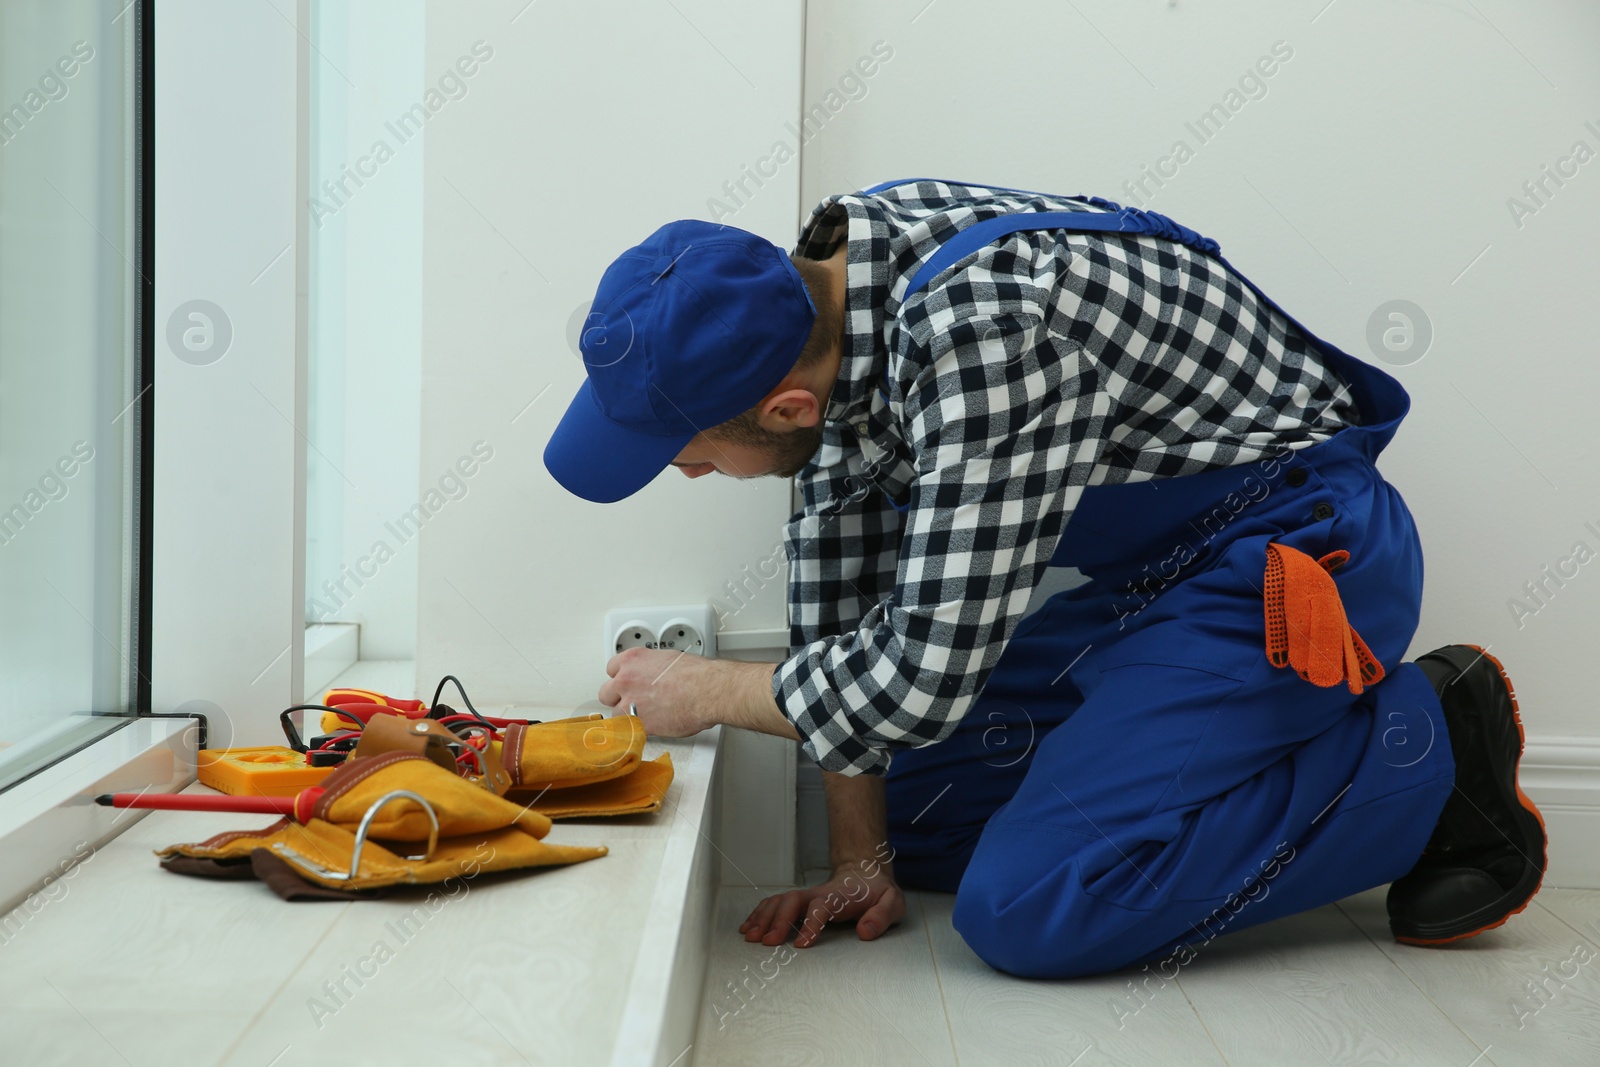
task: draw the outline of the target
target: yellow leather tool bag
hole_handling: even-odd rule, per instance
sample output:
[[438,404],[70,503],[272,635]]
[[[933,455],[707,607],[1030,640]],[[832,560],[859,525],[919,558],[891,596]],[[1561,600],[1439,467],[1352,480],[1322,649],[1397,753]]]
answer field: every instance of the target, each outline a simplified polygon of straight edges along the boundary
[[[486,726],[493,726],[497,740],[495,747],[515,787],[536,790],[584,785],[629,774],[640,761],[647,734],[636,715],[608,717],[595,713],[580,717],[527,723],[515,720],[485,718],[473,713]],[[411,724],[411,729],[426,733],[417,723],[432,721],[429,709],[418,701],[405,701],[367,690],[333,689],[324,694],[325,705],[359,699],[367,711],[387,710],[388,715],[361,715],[369,730],[372,721],[390,720],[383,725],[393,727],[395,719]],[[351,720],[329,710],[321,715],[322,730],[330,733],[351,727]],[[445,721],[459,724],[469,717],[451,713]],[[434,732],[446,740],[455,740],[442,730]],[[437,704],[432,712],[451,711]]]
[[548,844],[541,840],[551,829],[550,819],[456,775],[419,753],[392,752],[376,757],[353,757],[323,781],[323,792],[303,825],[286,818],[260,830],[223,833],[198,843],[172,845],[157,852],[165,869],[179,873],[222,878],[259,878],[285,899],[353,898],[398,885],[422,885],[473,877],[485,871],[504,871],[569,864],[606,855],[606,848]]
[[506,728],[500,755],[513,782],[507,795],[554,819],[651,813],[660,810],[674,774],[670,754],[664,753],[651,762],[641,759],[646,733],[640,720],[633,715],[609,717],[597,715]]
[[[486,751],[480,747],[487,730],[476,738],[477,745],[470,742],[464,744],[461,736],[434,720],[405,718],[397,715],[376,714],[369,719],[352,754],[353,758],[378,756],[394,752],[405,752],[419,755],[479,786],[502,796],[512,786],[512,775],[501,765],[501,746],[490,743]],[[460,759],[452,752],[452,745],[472,755]]]
[[[670,756],[664,753],[652,762],[641,758],[647,734],[638,717],[630,715],[609,717],[596,712],[587,716],[530,723],[511,723],[498,730],[502,739],[491,742],[486,758],[460,760],[459,772],[475,782],[555,819],[646,814],[660,810],[674,774]],[[399,708],[392,714],[373,714],[367,720],[354,756],[367,756],[402,750],[424,755],[447,767],[453,758],[445,746],[463,739],[433,719],[407,717],[409,713]],[[361,699],[388,705],[394,698],[360,690]],[[324,715],[324,729],[338,727],[338,716]],[[330,691],[325,698],[331,701],[356,691]],[[469,738],[476,745],[482,733]]]
[[[457,769],[465,778],[552,819],[646,814],[660,810],[674,773],[669,753],[647,762],[641,758],[646,732],[636,716],[592,716],[504,727],[503,742],[493,742],[480,767],[474,759]],[[354,756],[364,756],[393,751],[415,752],[447,767],[452,759],[442,745],[459,738],[436,722],[383,714],[370,717]]]
[[506,726],[500,756],[512,778],[513,790],[559,789],[591,784],[628,775],[640,764],[646,733],[638,717],[629,715],[610,718],[595,713],[589,717],[549,721],[526,726]]
[[[529,808],[553,820],[587,817],[614,816],[652,813],[660,810],[674,775],[670,754],[664,752],[654,760],[641,762],[626,775],[588,784],[542,790],[527,801]],[[529,793],[525,790],[507,794],[510,799],[521,799]]]

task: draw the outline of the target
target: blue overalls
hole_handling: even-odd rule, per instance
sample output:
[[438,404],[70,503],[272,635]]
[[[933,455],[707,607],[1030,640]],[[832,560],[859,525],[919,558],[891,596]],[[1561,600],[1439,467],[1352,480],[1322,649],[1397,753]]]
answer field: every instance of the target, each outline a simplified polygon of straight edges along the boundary
[[[1323,442],[1243,465],[1183,477],[1088,488],[1051,562],[1078,568],[1090,581],[1055,596],[1020,624],[980,695],[952,735],[940,744],[897,752],[885,781],[896,876],[907,886],[955,892],[954,925],[976,954],[1000,970],[1033,977],[1078,977],[1144,961],[1168,977],[1215,936],[1319,906],[1403,876],[1416,861],[1454,784],[1454,765],[1439,700],[1419,667],[1401,661],[1417,626],[1423,580],[1421,545],[1409,509],[1373,465],[1410,407],[1399,381],[1316,337],[1289,318],[1348,383],[1363,420]],[[1273,539],[1317,558],[1342,547],[1351,557],[1333,576],[1350,622],[1386,670],[1385,678],[1356,697],[1343,684],[1324,689],[1268,662],[1264,648],[1263,572]],[[1215,243],[1159,215],[1088,198],[1109,213],[1019,213],[977,223],[948,240],[913,279],[907,296],[953,263],[1010,232],[1032,229],[1149,233],[1182,242],[1225,263]]]

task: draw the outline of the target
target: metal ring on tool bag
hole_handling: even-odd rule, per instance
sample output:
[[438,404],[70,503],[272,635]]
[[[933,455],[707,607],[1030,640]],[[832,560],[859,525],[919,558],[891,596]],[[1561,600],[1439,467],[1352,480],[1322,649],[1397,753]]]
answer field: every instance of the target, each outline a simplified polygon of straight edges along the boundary
[[404,859],[426,861],[431,859],[437,843],[440,822],[431,804],[423,796],[408,790],[395,790],[383,795],[368,808],[357,828],[350,870],[345,878],[354,878],[358,870],[360,856],[367,838],[370,826],[379,811],[391,801],[402,797],[414,800],[422,806],[430,821],[430,834],[426,851],[421,857],[408,856]]
[[[495,783],[491,781],[488,761],[489,747],[493,742],[493,734],[491,728],[474,723],[459,724],[463,730],[457,734],[461,739],[461,748],[472,755],[477,764],[479,774],[475,777],[464,774],[460,775],[466,780],[480,785],[493,792]],[[480,750],[468,743],[466,739],[473,732],[482,733],[485,737],[485,748]]]
[[431,826],[427,849],[422,856],[406,856],[402,859],[426,861],[431,858],[437,844],[439,824],[434,808],[425,798],[410,790],[395,790],[383,795],[368,808],[358,826],[349,871],[344,873],[337,872],[323,866],[298,853],[281,842],[275,842],[271,848],[285,859],[327,880],[351,881],[359,870],[359,861],[371,825],[377,813],[391,801],[403,797],[417,801],[429,817]]

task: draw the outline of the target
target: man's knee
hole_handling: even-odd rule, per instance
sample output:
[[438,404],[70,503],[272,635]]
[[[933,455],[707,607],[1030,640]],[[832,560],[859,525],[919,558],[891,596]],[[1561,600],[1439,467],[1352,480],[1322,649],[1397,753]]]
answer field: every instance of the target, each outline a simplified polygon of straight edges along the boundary
[[1126,965],[1131,959],[1114,958],[1082,933],[1100,927],[1094,916],[1108,905],[1080,889],[1075,879],[1050,877],[1047,869],[1070,863],[1071,857],[1066,851],[1044,856],[1033,834],[1024,834],[1006,844],[1016,845],[1032,841],[1025,853],[1008,848],[1003,856],[992,839],[980,845],[959,886],[953,912],[953,926],[976,955],[995,969],[1025,978],[1066,978],[1101,973]]
[[1062,978],[1079,977],[1117,969],[1130,960],[1107,959],[1102,952],[1084,951],[1082,944],[1072,944],[1058,931],[1079,925],[1069,917],[1074,910],[1094,903],[1086,894],[1077,893],[1083,900],[1058,899],[1053,915],[1043,915],[998,896],[993,881],[971,877],[977,868],[972,868],[957,893],[953,914],[953,926],[978,957],[997,970],[1025,978]]

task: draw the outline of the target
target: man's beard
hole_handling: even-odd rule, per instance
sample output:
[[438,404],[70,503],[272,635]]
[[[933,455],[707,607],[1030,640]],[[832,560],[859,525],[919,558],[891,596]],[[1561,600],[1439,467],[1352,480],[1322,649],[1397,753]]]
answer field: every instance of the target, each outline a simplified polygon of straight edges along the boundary
[[786,433],[778,433],[762,430],[764,438],[758,445],[774,464],[773,475],[788,478],[794,477],[805,467],[820,448],[822,433],[820,426],[812,427],[798,427]]
[[792,478],[803,469],[820,448],[822,437],[821,426],[797,427],[782,433],[766,429],[760,425],[758,409],[751,409],[707,432],[707,437],[714,442],[720,440],[755,449],[769,460],[775,466],[770,475]]

